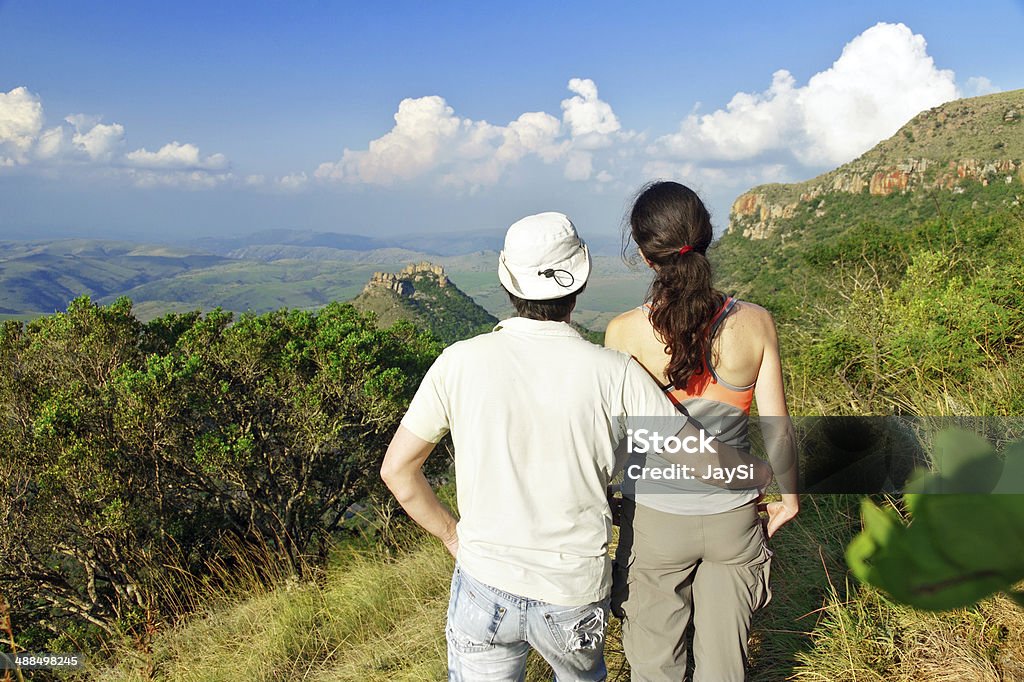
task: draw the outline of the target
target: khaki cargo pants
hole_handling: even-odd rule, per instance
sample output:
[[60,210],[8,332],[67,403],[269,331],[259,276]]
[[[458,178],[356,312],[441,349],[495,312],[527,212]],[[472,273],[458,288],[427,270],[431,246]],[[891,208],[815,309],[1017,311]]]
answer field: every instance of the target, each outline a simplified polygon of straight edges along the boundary
[[695,663],[693,682],[743,682],[745,675],[751,614],[770,601],[769,576],[772,551],[766,547],[765,536],[754,502],[720,514],[690,516],[665,513],[636,504],[629,498],[623,500],[621,533],[613,570],[612,610],[622,621],[624,650],[632,672],[632,682],[681,682],[685,675],[687,659],[685,631],[692,617],[694,625],[693,652]]

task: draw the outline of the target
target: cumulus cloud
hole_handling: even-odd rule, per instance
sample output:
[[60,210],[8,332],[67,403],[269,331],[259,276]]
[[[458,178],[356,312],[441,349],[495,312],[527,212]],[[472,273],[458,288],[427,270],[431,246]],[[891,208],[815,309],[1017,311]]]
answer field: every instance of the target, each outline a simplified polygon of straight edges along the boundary
[[171,187],[196,190],[197,189],[211,189],[234,181],[234,175],[230,173],[213,173],[202,170],[157,170],[141,168],[125,168],[121,172],[131,179],[137,187],[146,188]]
[[125,162],[134,167],[154,169],[185,169],[219,171],[226,169],[228,165],[226,157],[222,154],[214,154],[203,158],[198,147],[190,143],[182,144],[175,141],[165,145],[155,152],[150,152],[144,148],[133,151],[125,155]]
[[282,177],[277,180],[277,184],[279,188],[290,191],[298,190],[308,182],[308,177],[306,173],[301,172],[299,173],[293,173]]
[[953,71],[938,69],[927,52],[926,40],[902,24],[878,23],[851,40],[831,67],[813,76],[801,87],[786,69],[774,72],[770,86],[760,93],[737,93],[724,108],[705,115],[690,114],[681,124],[678,132],[660,138],[649,148],[652,155],[684,158],[697,161],[734,161],[786,155],[804,166],[828,167],[849,161],[892,134],[918,112],[958,97]]
[[18,87],[6,93],[0,92],[0,164],[11,165],[15,163],[26,163],[27,153],[33,145],[43,126],[43,109],[39,98],[24,87]]
[[583,148],[600,148],[612,143],[612,134],[620,130],[621,126],[609,103],[599,99],[597,85],[590,79],[572,78],[567,87],[576,95],[561,102],[564,123],[569,127],[572,137],[576,139],[577,145]]
[[144,148],[125,153],[126,131],[120,123],[103,123],[101,117],[79,114],[67,115],[59,125],[44,129],[45,116],[40,98],[24,87],[18,87],[6,93],[0,92],[0,166],[28,166],[91,168],[109,175],[120,175],[141,186],[211,187],[231,179],[228,160],[223,154],[201,155],[199,148],[191,143],[170,142],[153,153]]
[[[123,144],[125,134],[124,127],[119,124],[103,124],[98,117],[91,117],[81,114],[67,116],[65,120],[74,127],[74,133],[71,137],[71,144],[74,149],[83,152],[87,158],[94,161],[109,162],[114,158],[115,154]],[[60,138],[63,143],[64,135],[61,133]],[[47,132],[56,133],[52,130]]]
[[610,105],[599,98],[597,88],[591,79],[572,78],[567,86],[575,96],[562,100],[562,118],[542,111],[524,113],[506,125],[494,125],[486,121],[460,117],[444,98],[436,95],[402,100],[394,117],[395,125],[389,132],[370,142],[365,150],[345,149],[339,161],[321,163],[314,173],[316,180],[381,185],[403,182],[433,174],[442,185],[471,188],[497,183],[511,166],[531,156],[547,164],[565,160],[564,176],[572,180],[588,180],[593,173],[594,157],[590,151],[609,146],[614,139],[626,139],[633,134],[621,132],[621,126]]
[[357,181],[373,184],[390,184],[395,181],[413,178],[435,165],[443,147],[449,146],[461,132],[463,145],[468,145],[473,131],[471,121],[459,119],[444,99],[438,96],[403,99],[394,117],[395,125],[390,132],[370,142],[367,150],[359,151],[345,149],[339,163],[322,163],[315,173],[317,178]]
[[593,170],[593,154],[587,151],[573,151],[568,155],[568,159],[564,171],[564,175],[566,179],[576,181],[583,181],[587,180],[591,177]]

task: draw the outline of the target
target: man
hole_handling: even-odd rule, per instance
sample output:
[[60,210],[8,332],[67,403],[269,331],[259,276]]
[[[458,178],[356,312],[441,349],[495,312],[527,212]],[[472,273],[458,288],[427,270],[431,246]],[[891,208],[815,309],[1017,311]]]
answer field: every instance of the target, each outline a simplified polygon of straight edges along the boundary
[[[571,220],[559,213],[531,215],[510,226],[498,264],[498,276],[518,315],[498,324],[493,332],[448,346],[427,373],[386,453],[380,474],[412,519],[443,541],[456,560],[447,620],[449,680],[486,681],[522,679],[529,645],[549,662],[558,680],[605,680],[604,631],[608,612],[610,565],[607,552],[612,522],[605,489],[624,458],[625,416],[673,417],[685,426],[671,430],[692,445],[705,435],[684,417],[632,357],[586,342],[568,323],[577,297],[587,283],[593,263]],[[434,445],[451,430],[455,452],[459,523],[438,501],[421,470]],[[707,467],[758,461],[757,479],[745,487],[766,484],[771,474],[761,462],[725,446],[677,457],[703,471]]]

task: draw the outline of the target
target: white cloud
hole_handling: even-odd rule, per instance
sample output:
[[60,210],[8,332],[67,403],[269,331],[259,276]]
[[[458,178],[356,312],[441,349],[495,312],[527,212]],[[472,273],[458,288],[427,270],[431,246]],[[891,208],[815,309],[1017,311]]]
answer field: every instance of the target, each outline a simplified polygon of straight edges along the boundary
[[565,159],[565,178],[581,181],[591,179],[595,158],[589,151],[607,147],[616,140],[629,139],[634,133],[624,133],[610,105],[599,99],[596,85],[589,79],[572,78],[567,87],[576,95],[562,101],[562,118],[543,112],[526,112],[504,126],[458,116],[444,98],[436,95],[402,100],[394,117],[395,125],[389,132],[370,142],[365,150],[345,149],[339,161],[320,163],[313,176],[320,181],[386,185],[410,181],[429,174],[444,186],[475,188],[497,183],[510,167],[531,156],[547,164]]
[[473,124],[468,120],[464,122],[454,115],[454,110],[439,96],[403,99],[394,117],[395,125],[390,132],[370,142],[367,150],[359,151],[345,149],[339,163],[321,163],[315,174],[316,178],[387,185],[397,180],[412,179],[437,164],[442,148],[452,143],[463,128]]
[[495,153],[496,159],[506,162],[515,162],[529,154],[535,154],[540,158],[548,162],[556,160],[565,152],[566,143],[558,140],[563,125],[558,118],[544,112],[529,112],[521,115],[503,130],[503,142]]
[[67,149],[67,143],[63,127],[58,126],[44,131],[39,137],[35,144],[34,153],[37,158],[45,160],[56,158]]
[[201,156],[199,148],[191,143],[182,144],[175,141],[165,145],[155,152],[150,152],[144,148],[133,151],[125,155],[125,164],[135,167],[153,169],[192,169],[197,170],[220,171],[228,167],[227,158],[222,154],[214,154],[205,158]]
[[209,189],[220,186],[233,181],[235,177],[230,173],[213,173],[202,170],[156,170],[144,168],[122,168],[122,174],[130,178],[135,185],[142,188],[169,187],[188,189]]
[[[71,138],[72,147],[76,150],[84,153],[87,158],[94,161],[109,162],[114,158],[115,154],[123,144],[125,134],[124,127],[119,124],[101,124],[98,117],[89,117],[82,114],[67,116],[66,121],[74,127],[75,131]],[[56,147],[52,156],[56,156],[60,149]],[[63,133],[60,138],[63,143]]]
[[27,162],[27,153],[33,145],[43,125],[43,110],[39,97],[31,93],[24,87],[17,87],[6,93],[0,92],[0,161],[5,165]]
[[564,171],[564,177],[569,180],[576,181],[584,181],[589,180],[593,172],[593,156],[591,152],[585,151],[573,151],[568,155],[568,159]]
[[206,187],[215,186],[231,179],[228,160],[222,153],[202,156],[195,144],[171,142],[154,152],[142,149],[124,153],[126,131],[120,123],[102,123],[100,117],[81,114],[67,115],[59,125],[44,130],[45,115],[40,98],[22,86],[5,93],[0,92],[0,166],[39,166],[53,169],[63,167],[94,170],[108,175],[121,176],[140,186],[159,186]]
[[308,177],[306,173],[303,172],[299,173],[293,173],[282,177],[277,180],[277,185],[282,189],[292,191],[297,190],[304,186],[308,181]]
[[938,69],[927,52],[925,39],[902,24],[878,23],[850,41],[830,68],[814,75],[800,88],[787,70],[775,71],[770,87],[761,93],[737,93],[724,108],[705,115],[690,114],[682,123],[678,132],[659,138],[648,150],[655,156],[684,158],[694,161],[737,161],[769,156],[786,156],[805,166],[826,167],[847,162],[891,134],[920,111],[958,97],[953,71]]
[[972,76],[967,79],[965,85],[964,90],[966,95],[972,97],[996,93],[1002,91],[1002,88],[994,84],[989,78],[982,76]]
[[697,189],[708,189],[725,190],[733,197],[736,193],[752,186],[772,182],[792,182],[796,180],[788,167],[782,164],[755,164],[738,167],[724,167],[703,165],[699,163],[659,159],[649,161],[643,165],[643,176],[649,179],[671,179],[686,183]]
[[621,126],[610,105],[606,102],[599,99],[597,85],[590,79],[572,78],[567,87],[576,95],[562,101],[563,118],[578,146],[592,149],[607,146],[612,143],[611,135],[619,131]]

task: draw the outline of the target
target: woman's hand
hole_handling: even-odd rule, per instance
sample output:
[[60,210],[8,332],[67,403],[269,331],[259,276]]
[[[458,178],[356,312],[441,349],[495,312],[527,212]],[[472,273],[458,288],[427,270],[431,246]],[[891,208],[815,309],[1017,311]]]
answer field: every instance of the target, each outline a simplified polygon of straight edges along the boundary
[[799,512],[799,497],[795,494],[784,494],[780,502],[762,503],[757,505],[758,512],[762,511],[766,512],[768,516],[766,526],[767,537],[771,538],[779,528],[794,518]]

